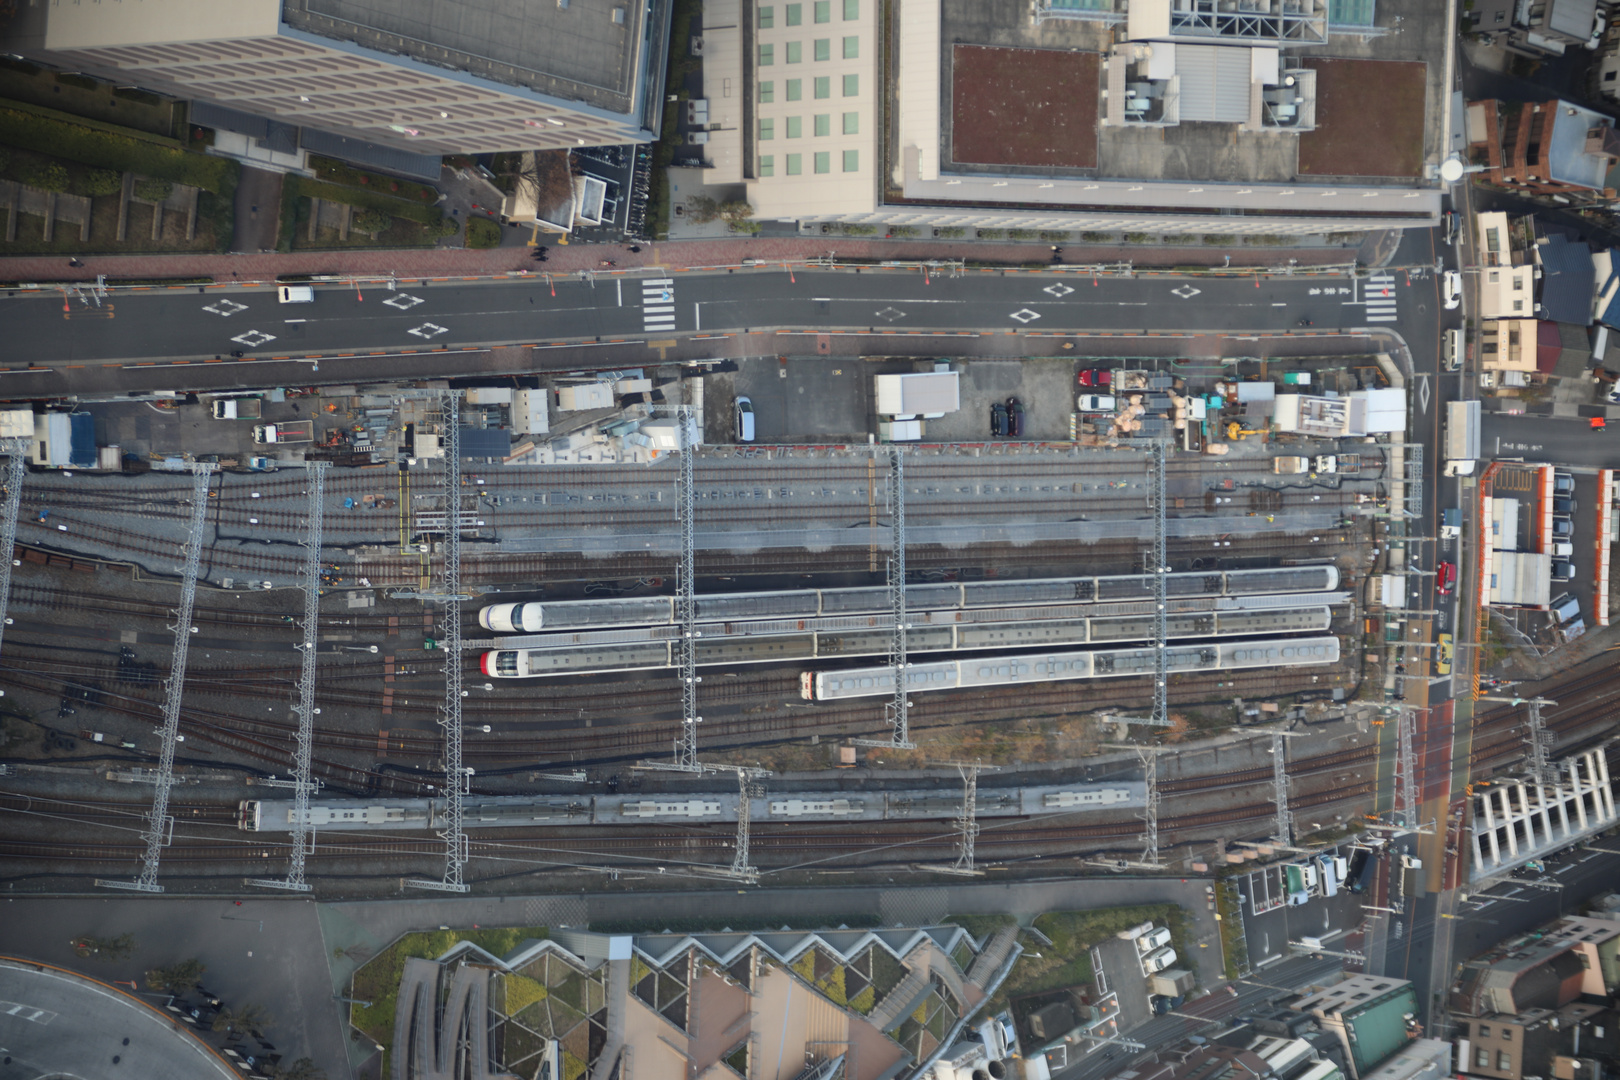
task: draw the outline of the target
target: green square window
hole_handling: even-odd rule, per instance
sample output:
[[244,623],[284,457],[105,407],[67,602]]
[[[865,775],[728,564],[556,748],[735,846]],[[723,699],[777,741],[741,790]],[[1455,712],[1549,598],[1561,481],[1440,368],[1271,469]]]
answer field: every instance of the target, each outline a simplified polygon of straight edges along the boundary
[[770,177],[774,175],[774,157],[771,155],[762,155],[759,159],[759,167],[758,171],[760,177]]
[[859,95],[859,78],[857,74],[847,74],[843,76],[842,85],[842,95],[845,97],[854,97]]
[[830,124],[830,114],[818,114],[813,117],[813,134],[817,137],[824,137],[831,135]]
[[793,116],[785,118],[785,137],[791,139],[801,138],[802,134],[802,117]]
[[842,45],[843,59],[857,59],[859,56],[859,42],[860,40],[858,36],[847,36],[843,38]]
[[843,20],[853,20],[859,18],[859,0],[843,0]]
[[816,152],[813,156],[813,171],[817,174],[824,174],[830,172],[830,152]]
[[785,164],[785,171],[787,175],[800,175],[802,172],[802,155],[798,154],[787,154]]
[[854,149],[843,151],[843,159],[842,170],[846,173],[857,172],[859,168],[859,151]]
[[813,43],[813,59],[818,62],[830,60],[830,39],[816,39]]
[[842,132],[846,135],[854,135],[859,133],[859,112],[846,112],[842,114]]
[[774,82],[770,81],[763,81],[758,84],[759,101],[762,103],[770,103],[774,102]]
[[801,100],[802,94],[802,79],[790,79],[785,81],[785,101],[797,101]]
[[814,78],[814,98],[818,100],[830,98],[830,78],[826,76],[822,76]]
[[802,3],[790,3],[785,6],[785,26],[800,26],[802,22]]
[[830,22],[830,0],[814,0],[813,11],[813,18],[815,23],[820,24]]
[[774,65],[774,46],[771,44],[761,44],[758,48],[758,52],[759,58],[758,63],[761,67]]
[[768,118],[763,118],[759,120],[759,139],[762,141],[774,139],[774,119]]
[[771,6],[762,6],[758,8],[758,25],[760,29],[770,29],[774,27],[774,8]]
[[802,42],[786,42],[785,50],[786,54],[785,58],[785,62],[789,64],[796,64],[801,62],[802,58]]

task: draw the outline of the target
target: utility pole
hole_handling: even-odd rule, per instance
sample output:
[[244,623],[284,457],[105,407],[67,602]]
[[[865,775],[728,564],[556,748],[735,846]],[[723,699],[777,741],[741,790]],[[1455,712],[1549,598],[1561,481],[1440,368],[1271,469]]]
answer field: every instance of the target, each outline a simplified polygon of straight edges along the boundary
[[286,879],[252,879],[249,883],[257,886],[307,892],[311,888],[305,881],[306,846],[311,832],[309,821],[309,795],[321,786],[310,776],[314,716],[318,711],[314,704],[316,678],[320,584],[319,574],[324,510],[324,486],[328,462],[313,461],[306,464],[309,487],[306,513],[302,583],[304,602],[298,699],[292,709],[298,720],[293,776],[294,804],[292,817],[291,861]]
[[95,885],[109,888],[154,893],[165,891],[157,882],[161,851],[172,839],[173,822],[168,810],[179,731],[179,721],[188,656],[201,551],[207,520],[209,484],[216,465],[204,462],[193,462],[190,467],[193,475],[192,503],[181,573],[181,595],[174,631],[174,640],[169,679],[166,685],[159,765],[154,781],[154,800],[143,837],[146,845],[142,870],[134,882],[96,878]]
[[1275,732],[1272,739],[1274,793],[1276,809],[1275,830],[1277,840],[1284,845],[1292,845],[1294,833],[1294,819],[1289,807],[1289,782],[1286,770],[1286,751],[1287,741],[1281,732]]
[[889,650],[889,660],[893,681],[893,697],[885,708],[891,731],[889,740],[854,740],[857,744],[909,750],[915,745],[909,738],[909,686],[907,680],[909,630],[906,594],[906,543],[904,476],[904,450],[900,444],[889,444],[878,451],[888,453],[890,465],[887,488],[887,510],[890,522],[890,552],[887,562],[887,583],[891,620]]
[[462,630],[460,602],[467,598],[461,587],[461,535],[463,524],[461,512],[460,391],[446,391],[441,400],[440,436],[443,459],[441,487],[446,523],[442,552],[443,562],[441,585],[421,598],[443,603],[444,616],[442,649],[444,658],[445,698],[439,721],[445,732],[444,827],[437,833],[445,841],[445,864],[441,880],[409,879],[404,883],[415,888],[458,893],[470,891],[463,877],[470,849],[463,825],[463,796],[471,781],[462,764],[462,662]]

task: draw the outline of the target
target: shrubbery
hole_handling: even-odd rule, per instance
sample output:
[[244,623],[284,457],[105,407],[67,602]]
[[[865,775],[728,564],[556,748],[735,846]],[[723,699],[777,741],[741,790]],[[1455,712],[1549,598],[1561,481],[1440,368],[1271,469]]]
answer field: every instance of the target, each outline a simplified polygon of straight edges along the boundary
[[12,108],[0,108],[0,143],[119,172],[127,171],[188,184],[225,195],[234,191],[240,167],[229,159],[193,153],[132,136],[105,131]]
[[501,238],[501,229],[498,223],[482,217],[470,217],[467,223],[466,246],[470,248],[492,248],[499,245]]
[[136,181],[133,187],[133,192],[136,198],[152,202],[161,202],[165,200],[172,194],[174,186],[172,182],[166,180],[149,178],[141,178]]

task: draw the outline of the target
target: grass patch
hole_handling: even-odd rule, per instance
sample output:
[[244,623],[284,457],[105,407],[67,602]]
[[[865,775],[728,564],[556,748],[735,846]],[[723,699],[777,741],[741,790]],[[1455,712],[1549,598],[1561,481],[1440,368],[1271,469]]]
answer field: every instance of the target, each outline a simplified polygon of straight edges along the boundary
[[[602,923],[592,922],[589,929],[595,933],[618,934],[696,933],[729,931],[741,933],[748,932],[772,932],[782,930],[785,922],[779,918],[729,918],[666,920],[625,920]],[[881,920],[874,912],[818,918],[813,925],[789,925],[789,929],[803,931],[833,929],[841,924],[850,927],[872,927],[881,925]]]
[[438,200],[439,191],[431,186],[360,169],[339,161],[318,156],[311,156],[309,164],[319,180],[343,186],[389,195],[423,204],[432,204]]
[[1222,947],[1224,976],[1228,979],[1236,979],[1247,974],[1249,966],[1238,888],[1236,880],[1226,879],[1218,882],[1216,888],[1218,923]]
[[493,248],[499,246],[501,239],[501,228],[497,223],[481,217],[469,217],[467,225],[466,247],[471,248]]
[[[51,241],[44,241],[44,220],[24,213],[19,220],[16,240],[7,245],[7,254],[58,254],[66,256],[98,253],[201,252],[228,250],[232,234],[231,199],[205,191],[199,193],[197,228],[192,240],[185,239],[185,217],[177,213],[165,212],[163,229],[157,240],[151,238],[152,207],[139,204],[130,205],[127,240],[116,242],[119,201],[118,194],[92,196],[90,212],[90,239],[81,242],[78,225],[58,220]],[[71,160],[59,161],[46,154],[18,148],[0,156],[0,177],[27,182],[45,166],[53,166],[65,173],[68,191],[96,191],[98,182],[104,186],[110,171]],[[5,213],[0,210],[0,223],[5,222]]]
[[455,232],[455,222],[434,210],[435,219],[431,224],[392,215],[369,207],[362,210],[365,215],[381,214],[386,223],[375,235],[352,223],[348,239],[343,239],[335,227],[318,226],[314,240],[310,240],[308,227],[312,208],[311,200],[299,192],[290,175],[284,182],[281,217],[278,227],[278,250],[286,252],[297,250],[433,247],[441,236]]
[[70,117],[47,110],[12,102],[0,108],[0,143],[50,156],[117,171],[133,171],[143,175],[188,184],[225,196],[233,195],[239,174],[239,164],[227,159],[188,152],[175,140]]
[[1048,912],[1036,918],[1033,926],[1052,941],[1053,945],[1040,944],[1022,954],[984,1012],[989,1016],[1007,1007],[1009,999],[1093,982],[1094,976],[1090,956],[1091,947],[1125,929],[1149,921],[1169,927],[1178,956],[1185,956],[1182,947],[1186,922],[1184,912],[1176,905],[1161,904],[1079,911]]
[[997,931],[1008,926],[1016,925],[1017,919],[1012,915],[993,914],[989,915],[953,915],[946,918],[945,923],[962,927],[977,940],[982,942]]

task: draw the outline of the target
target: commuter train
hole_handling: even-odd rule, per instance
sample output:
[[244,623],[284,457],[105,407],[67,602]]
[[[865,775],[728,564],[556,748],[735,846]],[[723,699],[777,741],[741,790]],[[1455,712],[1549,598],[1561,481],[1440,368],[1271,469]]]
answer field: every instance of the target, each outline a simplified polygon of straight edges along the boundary
[[[1042,620],[1027,608],[1021,618],[990,624],[968,623],[933,625],[921,620],[908,630],[908,650],[913,653],[1020,649],[1151,640],[1154,620],[1147,614]],[[885,623],[872,619],[872,628],[807,629],[769,634],[747,633],[750,623],[725,626],[695,642],[699,666],[800,661],[820,658],[880,655],[888,651],[891,634]],[[490,678],[524,678],[666,668],[679,664],[677,640],[663,640],[485,651],[479,669]],[[1324,632],[1332,626],[1331,608],[1319,604],[1305,607],[1184,613],[1168,615],[1167,628],[1172,640]]]
[[[1041,683],[1076,679],[1139,676],[1155,672],[1155,650],[1149,646],[1126,649],[1085,650],[1059,653],[1010,655],[908,664],[905,679],[910,692]],[[1316,666],[1336,663],[1341,656],[1338,637],[1306,637],[1257,640],[1173,647],[1166,650],[1166,671],[1176,673],[1270,667]],[[893,695],[895,686],[892,666],[802,672],[801,697],[812,700],[840,700],[849,698]]]
[[[737,795],[734,788],[722,793],[667,795],[624,794],[528,796],[464,796],[462,819],[467,829],[631,825],[665,822],[703,823],[736,821]],[[951,790],[865,789],[845,791],[776,791],[750,800],[750,815],[755,822],[865,821],[951,819],[960,814],[961,798]],[[976,804],[978,816],[1021,817],[1137,808],[1146,800],[1143,781],[1105,781],[1034,787],[978,787]],[[312,802],[307,809],[306,825],[315,831],[431,831],[445,826],[445,802],[441,797],[377,801],[334,799]],[[252,832],[291,832],[295,803],[290,800],[243,800],[239,805],[238,828]]]
[[[916,611],[1003,605],[1141,600],[1153,596],[1152,575],[1118,575],[1098,577],[912,584],[906,587],[907,608]],[[675,599],[667,595],[634,598],[498,604],[482,608],[477,619],[483,628],[502,634],[605,627],[673,624],[676,620]],[[810,617],[888,612],[890,605],[887,590],[882,586],[706,595],[697,597],[697,617],[704,621]],[[1176,573],[1167,576],[1166,589],[1169,598],[1252,595],[1277,592],[1325,592],[1338,588],[1339,574],[1332,565]]]

